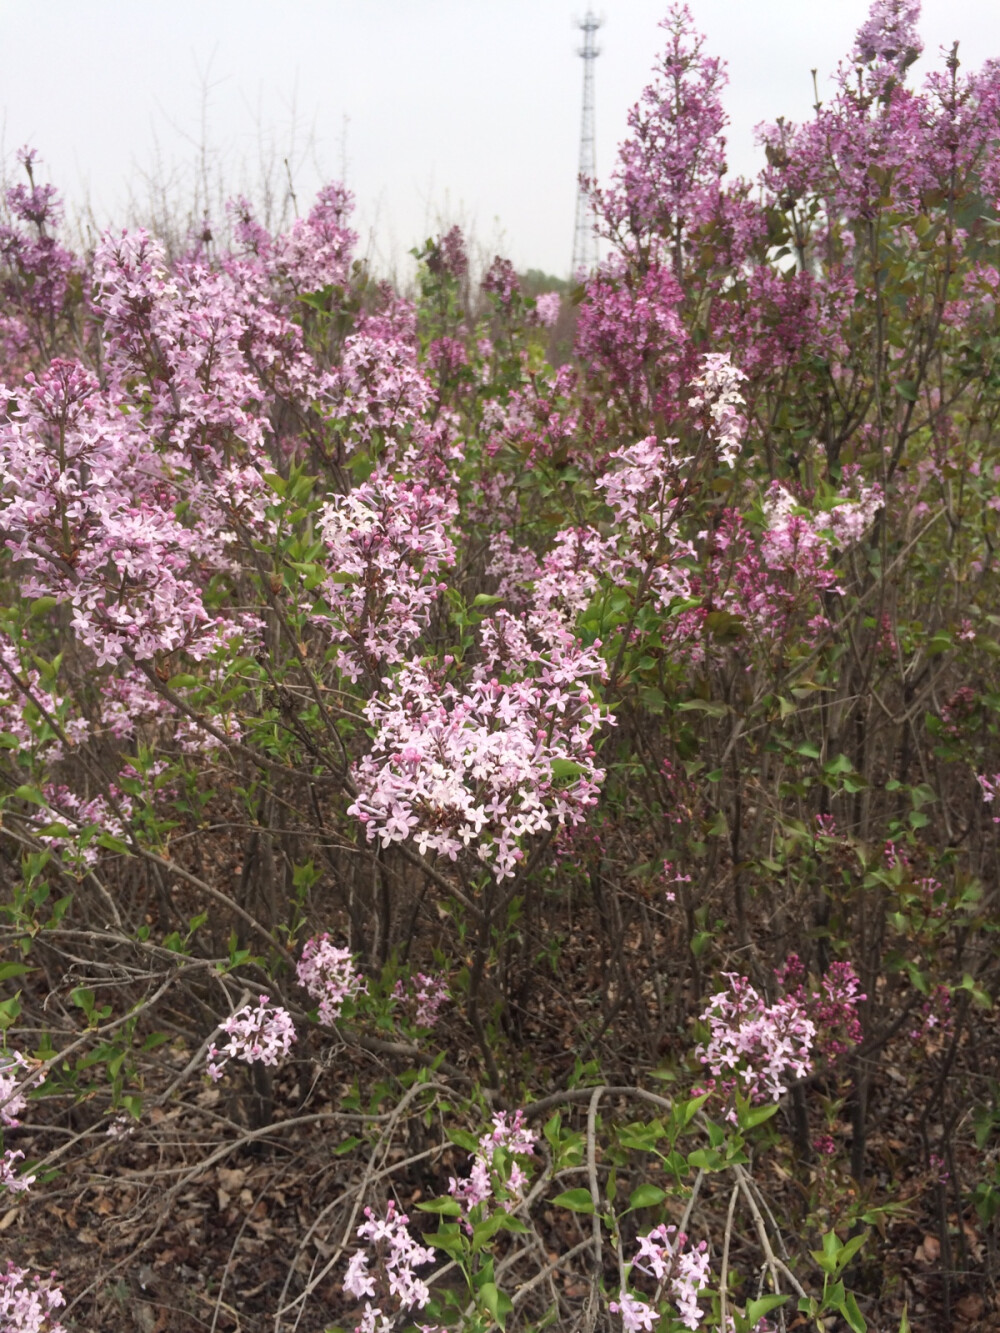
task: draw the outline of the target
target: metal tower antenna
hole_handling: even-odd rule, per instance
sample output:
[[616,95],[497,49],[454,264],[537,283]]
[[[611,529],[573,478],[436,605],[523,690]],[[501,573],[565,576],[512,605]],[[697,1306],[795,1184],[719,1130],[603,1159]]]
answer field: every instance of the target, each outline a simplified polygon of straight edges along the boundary
[[589,272],[598,265],[598,250],[594,212],[589,195],[581,179],[593,180],[596,176],[594,82],[594,62],[600,51],[593,38],[602,23],[589,9],[585,18],[576,23],[584,35],[584,43],[577,51],[584,63],[583,100],[574,240],[572,266],[574,275],[581,270]]

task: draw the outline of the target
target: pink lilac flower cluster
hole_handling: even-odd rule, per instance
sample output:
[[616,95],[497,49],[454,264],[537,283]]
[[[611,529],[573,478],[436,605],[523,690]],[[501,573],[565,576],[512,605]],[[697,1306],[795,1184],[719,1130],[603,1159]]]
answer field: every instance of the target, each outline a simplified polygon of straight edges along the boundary
[[432,274],[443,275],[456,279],[460,278],[468,271],[468,258],[464,238],[460,227],[454,225],[432,245],[427,258],[427,267]]
[[0,347],[6,364],[12,369],[27,369],[34,348],[46,348],[53,327],[61,316],[72,278],[80,271],[77,261],[56,240],[63,213],[62,204],[53,186],[35,183],[37,152],[23,147],[16,155],[28,178],[28,184],[16,184],[6,191],[5,199],[10,220],[0,223],[0,257],[8,279],[3,285],[4,308],[0,313]]
[[465,688],[434,678],[423,663],[413,660],[384,681],[385,693],[370,700],[364,712],[376,730],[372,751],[352,770],[359,794],[348,810],[365,824],[369,842],[378,837],[384,846],[411,838],[421,855],[433,850],[454,860],[468,847],[501,879],[511,877],[523,856],[523,842],[537,833],[580,822],[595,799],[604,774],[596,764],[592,740],[603,716],[590,682],[606,670],[596,648],[583,649],[574,642],[547,650],[534,647],[522,622],[502,611],[481,626],[482,659]]
[[[84,846],[80,836],[88,829],[106,833],[117,839],[126,837],[125,822],[132,817],[134,801],[114,784],[109,784],[108,795],[98,794],[88,800],[82,799],[66,785],[46,783],[41,790],[48,804],[40,809],[32,821],[38,830],[39,841],[81,866],[93,866],[98,861],[100,845],[92,839]],[[63,825],[70,833],[49,833],[41,831],[54,823]]]
[[868,997],[861,992],[861,983],[851,962],[833,961],[821,978],[818,989],[807,990],[805,968],[797,954],[792,953],[775,973],[776,979],[787,997],[801,1005],[815,1024],[816,1030],[815,1044],[817,1051],[830,1059],[836,1059],[862,1040],[863,1033],[857,1011],[858,1005]]
[[552,328],[557,323],[561,307],[561,297],[557,291],[542,293],[536,299],[536,313],[539,323],[546,328]]
[[220,1025],[220,1030],[229,1036],[229,1041],[220,1047],[213,1042],[207,1050],[207,1073],[215,1082],[220,1079],[230,1059],[238,1059],[248,1064],[259,1063],[275,1066],[288,1056],[296,1036],[293,1022],[289,1013],[279,1006],[269,1006],[269,996],[261,994],[256,1010],[248,1004]]
[[[984,803],[991,804],[1000,793],[1000,774],[995,774],[991,777],[984,774],[975,776],[981,788]],[[992,815],[992,822],[1000,825],[1000,813]]]
[[376,678],[386,667],[403,661],[415,640],[428,623],[430,612],[444,586],[439,575],[453,564],[456,552],[451,534],[457,515],[457,498],[449,487],[402,479],[380,468],[370,479],[343,496],[333,497],[322,509],[318,523],[326,549],[330,578],[323,588],[329,610],[315,617],[338,648],[334,662],[347,677],[356,681],[366,672]]
[[435,1027],[441,1009],[451,997],[447,982],[443,977],[430,976],[422,972],[416,972],[406,986],[401,978],[397,981],[393,991],[393,998],[408,1005],[413,1011],[413,1019],[417,1026],[429,1029]]
[[[30,1074],[32,1066],[18,1051],[0,1053],[0,1125],[7,1129],[17,1128],[20,1124],[20,1115],[26,1110],[28,1081],[22,1074]],[[37,1178],[33,1175],[18,1174],[15,1170],[16,1163],[24,1159],[23,1151],[6,1149],[0,1156],[0,1185],[15,1193],[28,1191]],[[37,1084],[44,1080],[44,1073],[36,1074],[33,1081]]]
[[[777,1100],[787,1091],[787,1081],[806,1077],[812,1071],[812,1052],[817,1028],[797,999],[785,997],[770,1006],[747,979],[735,973],[725,973],[729,988],[713,995],[701,1017],[710,1027],[709,1041],[696,1047],[696,1055],[708,1069],[720,1090],[727,1094],[736,1090],[752,1101]],[[736,1123],[736,1111],[731,1108],[727,1117]]]
[[64,1327],[55,1317],[55,1312],[65,1304],[65,1298],[60,1288],[20,1268],[8,1260],[6,1272],[0,1272],[0,1329],[5,1333],[67,1333]]
[[[712,1085],[728,1096],[736,1090],[751,1101],[778,1100],[787,1090],[787,1081],[803,1078],[813,1071],[816,1054],[834,1060],[863,1038],[856,1007],[867,997],[860,991],[860,982],[850,962],[833,962],[817,989],[807,990],[805,968],[794,953],[774,975],[784,993],[770,1006],[747,979],[733,973],[724,974],[730,988],[713,996],[701,1018],[710,1025],[710,1041],[697,1047],[696,1054],[714,1076]],[[735,1123],[735,1108],[730,1108],[726,1116]]]
[[[349,1262],[343,1285],[345,1290],[359,1300],[367,1298],[364,1313],[354,1333],[379,1333],[392,1327],[394,1320],[380,1308],[391,1300],[397,1302],[400,1310],[423,1309],[431,1299],[428,1287],[413,1270],[432,1262],[435,1256],[433,1249],[420,1245],[408,1230],[408,1215],[397,1212],[395,1202],[389,1200],[384,1220],[377,1217],[371,1208],[364,1208],[366,1220],[357,1230],[358,1237],[368,1242],[374,1251],[372,1256],[364,1249],[357,1250]],[[380,1304],[373,1306],[370,1299],[377,1296]]]
[[[688,1329],[697,1330],[701,1321],[701,1313],[697,1302],[698,1294],[708,1283],[710,1259],[706,1242],[702,1241],[693,1249],[685,1249],[687,1237],[673,1226],[662,1224],[645,1235],[638,1237],[638,1249],[631,1268],[654,1278],[661,1287],[669,1284],[670,1296],[676,1305],[681,1323]],[[610,1309],[621,1314],[624,1330],[652,1329],[658,1321],[659,1315],[648,1302],[623,1288],[617,1302],[611,1302]]]
[[306,941],[296,968],[298,982],[318,1004],[318,1015],[320,1023],[331,1026],[341,1014],[345,1001],[352,1000],[365,990],[364,978],[356,968],[350,951],[333,945],[328,934],[324,933]]
[[[62,738],[51,724],[42,732],[25,719],[41,710],[56,723],[71,748],[86,740],[91,726],[86,718],[71,715],[68,699],[44,689],[40,674],[34,664],[21,660],[29,655],[17,646],[0,630],[0,730],[15,739],[21,748],[31,750],[38,760],[54,764],[66,758],[66,749]],[[4,466],[0,457],[0,472]]]
[[20,1175],[15,1172],[14,1167],[17,1162],[24,1159],[24,1153],[19,1150],[5,1150],[0,1158],[0,1187],[4,1187],[13,1193],[27,1192],[36,1179],[34,1175]]
[[20,1123],[19,1117],[27,1105],[25,1083],[21,1075],[30,1071],[31,1065],[19,1051],[7,1051],[0,1054],[0,1125],[10,1128],[16,1128]]
[[509,312],[517,295],[520,291],[520,283],[511,261],[497,255],[491,263],[482,281],[482,290],[495,297],[499,308],[505,312]]
[[495,1196],[494,1159],[498,1150],[503,1149],[510,1159],[505,1178],[500,1182],[506,1196],[500,1205],[509,1212],[520,1198],[528,1178],[523,1168],[516,1160],[516,1156],[533,1156],[537,1134],[525,1126],[523,1110],[518,1109],[509,1120],[506,1112],[498,1112],[493,1117],[493,1129],[480,1138],[477,1152],[473,1158],[469,1176],[463,1179],[449,1178],[448,1192],[461,1202],[467,1213]]

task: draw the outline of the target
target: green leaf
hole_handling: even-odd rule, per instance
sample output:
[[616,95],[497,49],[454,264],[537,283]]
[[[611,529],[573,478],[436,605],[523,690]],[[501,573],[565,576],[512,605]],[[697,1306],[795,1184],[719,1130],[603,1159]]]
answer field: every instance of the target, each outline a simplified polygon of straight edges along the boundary
[[46,806],[47,802],[43,794],[35,787],[28,785],[21,785],[13,793],[14,797],[21,799],[40,806]]
[[107,832],[102,832],[97,839],[98,845],[105,849],[126,855],[131,855],[131,851],[127,844],[120,839]]
[[697,699],[692,699],[681,702],[677,706],[678,711],[700,711],[714,717],[725,717],[730,711],[729,705],[724,703]]
[[461,1260],[468,1255],[468,1243],[455,1225],[451,1230],[443,1229],[434,1233],[426,1234],[423,1239],[438,1249]]
[[629,1205],[631,1209],[650,1207],[660,1204],[666,1197],[666,1192],[657,1186],[647,1183],[640,1186],[630,1194]]
[[21,992],[19,990],[14,996],[0,1002],[0,1030],[5,1031],[17,1020],[21,1012],[21,1006],[19,997]]
[[454,1216],[460,1216],[462,1212],[461,1205],[457,1199],[450,1197],[445,1196],[416,1204],[419,1210],[440,1214]]
[[868,1239],[868,1233],[866,1232],[852,1238],[845,1243],[839,1250],[837,1257],[838,1270],[843,1270]]
[[778,1103],[773,1102],[763,1105],[749,1108],[739,1117],[741,1128],[752,1128],[766,1121],[776,1114],[779,1108]]
[[720,1170],[723,1164],[721,1155],[716,1149],[696,1149],[688,1155],[687,1160],[689,1167],[709,1171]]
[[452,1128],[447,1131],[447,1136],[450,1141],[469,1152],[474,1153],[478,1151],[479,1145],[478,1138],[474,1135],[464,1130],[456,1128]]
[[772,1311],[789,1300],[789,1295],[769,1294],[748,1302],[746,1306],[745,1314],[746,1318],[753,1326]]
[[690,1100],[684,1104],[682,1111],[682,1123],[686,1126],[707,1101],[711,1094],[706,1092]]
[[594,1206],[589,1189],[577,1188],[560,1194],[553,1201],[554,1205],[574,1212],[592,1215],[594,1211]]
[[552,778],[556,780],[560,780],[578,777],[584,772],[583,766],[574,761],[561,758],[552,759],[550,767]]
[[475,596],[471,604],[472,608],[492,606],[504,599],[500,596],[481,593]]
[[495,1321],[502,1326],[506,1317],[513,1309],[512,1301],[492,1282],[488,1282],[481,1287],[478,1294],[481,1304],[492,1316]]
[[867,1324],[857,1305],[853,1292],[847,1292],[840,1311],[849,1325],[853,1333],[866,1333]]
[[13,962],[8,962],[0,963],[0,982],[5,981],[12,977],[20,976],[35,970],[25,964],[11,961]]

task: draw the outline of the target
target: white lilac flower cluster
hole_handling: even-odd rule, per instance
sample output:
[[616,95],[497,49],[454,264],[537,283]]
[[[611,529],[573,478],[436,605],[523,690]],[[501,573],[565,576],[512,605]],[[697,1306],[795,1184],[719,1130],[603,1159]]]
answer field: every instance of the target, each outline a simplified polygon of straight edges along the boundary
[[691,381],[692,385],[703,391],[690,398],[691,407],[706,408],[712,424],[711,430],[718,448],[718,456],[725,465],[732,467],[736,464],[747,423],[742,411],[746,403],[739,389],[739,384],[747,378],[744,372],[734,367],[727,353],[709,353],[704,357],[702,374]]
[[248,1004],[220,1025],[220,1031],[227,1034],[230,1040],[221,1047],[212,1042],[207,1053],[207,1072],[215,1082],[220,1079],[230,1059],[238,1059],[248,1064],[276,1065],[288,1055],[296,1036],[291,1016],[284,1008],[269,1005],[269,997],[261,994],[256,1010]]

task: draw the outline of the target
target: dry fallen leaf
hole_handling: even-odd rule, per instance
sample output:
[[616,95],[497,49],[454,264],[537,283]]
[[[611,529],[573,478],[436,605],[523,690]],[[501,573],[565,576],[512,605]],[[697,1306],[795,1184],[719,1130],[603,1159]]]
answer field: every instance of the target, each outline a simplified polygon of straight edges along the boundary
[[936,1262],[940,1257],[940,1243],[937,1237],[926,1233],[921,1244],[917,1247],[914,1257],[916,1261],[926,1263]]
[[984,1299],[977,1293],[968,1293],[957,1301],[955,1306],[956,1312],[963,1320],[972,1321],[977,1319],[982,1315],[984,1308]]
[[244,1169],[234,1168],[234,1169],[219,1167],[217,1171],[218,1182],[222,1189],[232,1194],[238,1193],[243,1186],[248,1172]]

